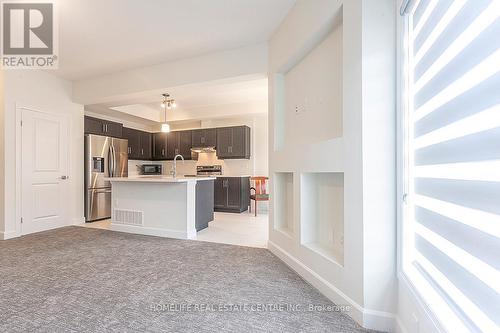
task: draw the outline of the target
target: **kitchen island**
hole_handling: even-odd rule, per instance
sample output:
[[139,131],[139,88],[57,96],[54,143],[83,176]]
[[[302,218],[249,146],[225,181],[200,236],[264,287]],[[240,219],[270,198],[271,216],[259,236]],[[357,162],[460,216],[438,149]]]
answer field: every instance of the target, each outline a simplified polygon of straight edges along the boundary
[[196,239],[196,232],[207,227],[209,222],[213,219],[213,209],[214,177],[180,177],[174,178],[170,176],[138,176],[136,177],[124,177],[106,178],[112,183],[111,206],[111,230],[156,236],[184,239]]

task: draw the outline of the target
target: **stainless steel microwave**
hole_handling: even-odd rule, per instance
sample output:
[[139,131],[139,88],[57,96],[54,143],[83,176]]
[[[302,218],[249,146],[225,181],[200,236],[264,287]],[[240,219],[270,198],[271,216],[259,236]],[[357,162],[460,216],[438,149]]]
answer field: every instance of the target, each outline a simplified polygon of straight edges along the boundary
[[162,173],[162,165],[160,164],[145,164],[141,166],[141,173],[144,175],[161,175]]

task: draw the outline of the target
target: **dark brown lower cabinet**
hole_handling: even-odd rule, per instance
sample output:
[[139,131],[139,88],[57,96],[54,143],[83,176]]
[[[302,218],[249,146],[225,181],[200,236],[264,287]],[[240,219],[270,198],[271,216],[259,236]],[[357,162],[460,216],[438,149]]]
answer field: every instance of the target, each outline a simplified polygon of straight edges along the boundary
[[247,210],[250,203],[249,182],[249,177],[217,177],[214,184],[214,207],[215,211],[240,213]]
[[202,181],[197,181],[196,186],[196,204],[195,223],[196,231],[202,230],[208,227],[209,222],[214,221],[214,180],[204,180]]

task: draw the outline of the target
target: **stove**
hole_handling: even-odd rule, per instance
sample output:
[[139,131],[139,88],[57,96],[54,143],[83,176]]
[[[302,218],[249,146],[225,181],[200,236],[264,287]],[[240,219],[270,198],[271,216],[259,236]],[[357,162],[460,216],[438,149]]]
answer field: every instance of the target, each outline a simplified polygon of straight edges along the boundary
[[201,176],[222,175],[222,166],[220,165],[214,165],[210,166],[197,166],[197,175],[200,176]]

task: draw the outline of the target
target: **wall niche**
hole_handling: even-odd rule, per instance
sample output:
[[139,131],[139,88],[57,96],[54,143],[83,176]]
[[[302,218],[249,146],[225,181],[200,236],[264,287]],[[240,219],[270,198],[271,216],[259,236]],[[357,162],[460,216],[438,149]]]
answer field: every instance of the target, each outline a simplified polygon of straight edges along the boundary
[[274,229],[283,233],[290,237],[294,236],[294,223],[293,214],[294,210],[293,197],[293,190],[294,186],[293,179],[293,172],[276,172],[274,179]]
[[301,232],[301,244],[313,251],[341,265],[344,263],[344,174],[340,172],[324,172],[322,173],[302,173],[301,178],[300,202],[301,216],[300,220]]

